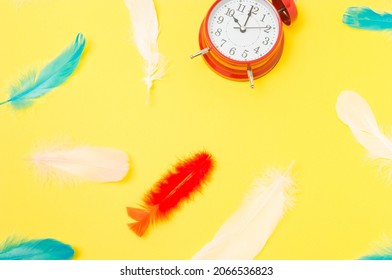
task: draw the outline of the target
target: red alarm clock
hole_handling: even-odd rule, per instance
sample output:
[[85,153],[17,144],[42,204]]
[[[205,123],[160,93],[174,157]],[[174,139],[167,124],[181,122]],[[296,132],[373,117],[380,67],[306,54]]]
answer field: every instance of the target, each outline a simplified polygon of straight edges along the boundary
[[242,0],[217,0],[209,10],[201,25],[199,33],[199,39],[200,51],[190,57],[192,58],[201,55],[213,71],[226,78],[237,81],[250,81],[251,87],[254,88],[254,80],[266,74],[275,66],[282,54],[284,42],[282,23],[289,25],[293,23],[297,17],[297,11],[296,6],[293,0]]

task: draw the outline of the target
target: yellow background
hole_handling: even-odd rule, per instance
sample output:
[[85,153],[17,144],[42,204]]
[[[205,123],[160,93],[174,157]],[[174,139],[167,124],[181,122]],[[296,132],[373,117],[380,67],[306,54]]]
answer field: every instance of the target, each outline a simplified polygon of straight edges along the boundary
[[[213,1],[155,0],[161,29],[159,40],[160,51],[171,63],[164,80],[155,83],[150,104],[145,104],[145,86],[143,82],[143,62],[132,41],[129,14],[122,0],[36,0],[24,1],[0,0],[0,31],[2,42],[0,46],[0,100],[7,100],[9,86],[30,68],[39,68],[59,54],[81,31],[88,41],[81,63],[76,72],[66,83],[35,103],[31,109],[16,112],[8,105],[0,106],[1,132],[0,159],[0,240],[14,234],[31,238],[54,238],[71,245],[77,250],[76,259],[188,259],[210,240],[220,226],[238,207],[256,175],[272,166],[285,168],[294,159],[297,187],[296,206],[287,214],[257,258],[262,259],[354,259],[373,250],[372,244],[392,231],[392,188],[375,166],[366,161],[366,152],[354,139],[350,131],[337,117],[335,111],[336,98],[342,90],[351,89],[361,94],[371,105],[379,122],[387,127],[392,123],[391,38],[388,34],[351,29],[340,22],[346,7],[367,5],[376,9],[392,11],[391,1],[338,0],[330,1],[299,0],[299,20],[290,28],[285,28],[285,48],[282,58],[272,72],[256,81],[254,91],[248,84],[226,80],[210,71],[201,58],[190,61],[189,55],[198,50],[198,33],[200,24]],[[205,148],[216,157],[217,167],[203,193],[187,204],[167,222],[158,226],[144,238],[139,238],[126,227],[130,220],[125,209],[140,202],[143,195],[178,158],[182,158]],[[76,143],[111,147],[126,151],[130,157],[130,172],[125,181],[111,184],[84,183],[72,186],[42,183],[24,159],[38,147],[50,144],[67,137]]]

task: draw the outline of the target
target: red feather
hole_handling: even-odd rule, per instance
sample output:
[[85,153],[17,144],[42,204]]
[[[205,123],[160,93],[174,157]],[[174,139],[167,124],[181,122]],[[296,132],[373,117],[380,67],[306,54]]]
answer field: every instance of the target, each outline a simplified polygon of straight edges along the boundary
[[138,236],[143,236],[150,225],[167,218],[176,209],[180,207],[182,203],[192,198],[193,194],[202,190],[203,183],[207,181],[214,166],[214,160],[212,156],[206,152],[200,152],[189,158],[179,162],[158,181],[149,192],[145,194],[143,201],[142,209],[127,207],[128,216],[137,221],[129,224],[130,229],[135,232]]

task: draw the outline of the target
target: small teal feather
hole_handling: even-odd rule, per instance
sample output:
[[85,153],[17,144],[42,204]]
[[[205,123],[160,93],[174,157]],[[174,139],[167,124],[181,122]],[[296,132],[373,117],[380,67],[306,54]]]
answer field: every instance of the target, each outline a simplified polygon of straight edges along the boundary
[[11,87],[10,92],[10,97],[7,101],[0,103],[0,105],[10,102],[14,109],[21,109],[29,107],[33,104],[33,100],[43,96],[66,81],[75,70],[79,62],[85,46],[85,38],[80,32],[73,43],[57,57],[47,65],[38,73],[36,71],[32,71],[21,78],[18,84]]
[[392,260],[392,254],[386,255],[378,254],[374,254],[372,255],[367,255],[360,258],[358,259],[363,260]]
[[345,12],[343,16],[343,23],[344,23],[351,27],[361,29],[378,31],[392,29],[392,14],[384,12],[378,13],[374,11],[367,7],[349,7]]
[[363,256],[358,259],[363,260],[392,260],[392,244],[387,245],[387,246],[377,249],[375,253],[368,255]]
[[52,239],[41,239],[25,241],[16,241],[12,239],[7,239],[2,245],[0,249],[0,260],[66,260],[71,259],[74,255],[74,251],[70,245],[64,244],[56,240]]

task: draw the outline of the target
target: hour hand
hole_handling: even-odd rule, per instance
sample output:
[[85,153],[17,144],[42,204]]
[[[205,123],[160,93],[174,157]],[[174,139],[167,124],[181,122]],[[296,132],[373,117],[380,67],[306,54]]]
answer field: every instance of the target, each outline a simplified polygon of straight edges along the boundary
[[240,24],[238,19],[233,16],[232,17],[235,23],[239,25],[240,28],[242,28],[241,24]]
[[239,25],[239,27],[233,27],[236,29],[240,29],[241,32],[244,32],[246,29],[240,24],[238,19],[233,16],[232,16],[235,23]]

